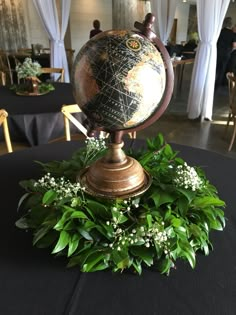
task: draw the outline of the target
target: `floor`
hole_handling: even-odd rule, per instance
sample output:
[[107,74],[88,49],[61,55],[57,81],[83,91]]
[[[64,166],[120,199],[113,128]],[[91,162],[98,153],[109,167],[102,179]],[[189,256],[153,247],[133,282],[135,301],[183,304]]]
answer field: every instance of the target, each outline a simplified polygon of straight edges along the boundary
[[[144,138],[156,136],[160,131],[168,142],[169,142],[187,145],[213,151],[230,157],[236,159],[236,141],[232,148],[231,152],[228,152],[228,148],[232,131],[232,126],[230,126],[226,135],[224,137],[225,126],[228,113],[228,94],[227,85],[221,87],[215,94],[214,98],[213,117],[213,121],[204,121],[204,122],[189,120],[186,112],[192,69],[192,65],[187,65],[184,73],[183,80],[182,89],[178,91],[176,97],[173,97],[167,109],[160,119],[158,120],[152,125],[137,133],[137,138]],[[13,150],[15,151],[29,148],[26,143],[13,143]],[[1,142],[0,145],[0,154],[4,154],[7,153],[5,143]]]

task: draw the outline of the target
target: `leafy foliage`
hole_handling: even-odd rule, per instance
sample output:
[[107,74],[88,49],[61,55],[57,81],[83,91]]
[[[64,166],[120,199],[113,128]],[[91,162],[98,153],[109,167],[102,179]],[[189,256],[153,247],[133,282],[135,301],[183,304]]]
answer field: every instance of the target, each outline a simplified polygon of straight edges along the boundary
[[[33,244],[40,248],[50,247],[54,255],[64,255],[68,257],[68,267],[79,265],[83,272],[92,272],[109,268],[115,272],[130,269],[141,275],[143,267],[151,267],[165,274],[169,274],[178,259],[186,260],[193,269],[196,264],[196,255],[199,250],[207,256],[212,248],[209,236],[211,230],[222,230],[225,226],[225,221],[223,209],[226,205],[218,196],[216,188],[209,183],[202,169],[196,167],[191,169],[164,140],[160,133],[156,138],[147,140],[147,149],[137,152],[129,150],[128,154],[136,158],[151,175],[153,179],[151,187],[142,196],[137,198],[109,200],[96,198],[86,195],[83,189],[76,181],[76,175],[82,169],[104,154],[106,150],[87,146],[75,153],[69,161],[53,161],[46,164],[40,163],[46,175],[40,180],[29,180],[20,182],[27,192],[19,201],[19,208],[24,209],[25,213],[16,223],[17,227],[24,229],[31,229],[33,233]],[[181,183],[174,180],[180,169],[183,179]],[[194,185],[194,180],[198,180],[198,186]],[[189,175],[194,178],[190,182]]]

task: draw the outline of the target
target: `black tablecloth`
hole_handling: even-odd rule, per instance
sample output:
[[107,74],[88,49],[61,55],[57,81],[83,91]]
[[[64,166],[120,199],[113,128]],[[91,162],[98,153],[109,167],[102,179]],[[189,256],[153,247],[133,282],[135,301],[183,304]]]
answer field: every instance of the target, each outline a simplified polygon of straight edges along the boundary
[[[37,249],[32,246],[32,235],[16,228],[14,224],[20,214],[16,211],[18,201],[23,192],[18,184],[19,180],[40,177],[41,168],[33,161],[38,160],[43,161],[67,159],[79,146],[79,142],[67,142],[40,146],[0,157],[0,167],[2,187],[1,192],[0,249],[0,314],[7,315],[57,315],[61,314],[72,315],[177,315],[236,315],[236,198],[234,182],[236,178],[236,161],[208,151],[177,145],[172,145],[190,165],[199,165],[204,169],[209,179],[218,189],[219,195],[227,204],[225,211],[227,222],[224,232],[212,232],[211,237],[214,249],[208,257],[198,254],[196,267],[193,271],[187,263],[180,261],[177,265],[177,270],[172,270],[169,277],[150,270],[145,270],[141,276],[134,275],[130,273],[114,274],[109,271],[98,272],[89,274],[81,273],[78,268],[66,269],[66,261],[62,258],[55,258],[45,249]],[[139,147],[144,142],[136,141],[135,145]]]
[[[0,108],[4,108],[9,114],[8,120],[10,133],[12,141],[28,141],[30,145],[44,144],[55,138],[62,137],[64,134],[64,126],[63,117],[61,110],[62,105],[67,104],[75,104],[76,102],[73,95],[72,85],[68,83],[53,83],[55,90],[50,92],[47,94],[39,96],[20,96],[15,94],[9,87],[3,86],[0,87]],[[0,131],[0,139],[3,139],[2,129]],[[77,116],[82,118],[82,114],[77,114]]]

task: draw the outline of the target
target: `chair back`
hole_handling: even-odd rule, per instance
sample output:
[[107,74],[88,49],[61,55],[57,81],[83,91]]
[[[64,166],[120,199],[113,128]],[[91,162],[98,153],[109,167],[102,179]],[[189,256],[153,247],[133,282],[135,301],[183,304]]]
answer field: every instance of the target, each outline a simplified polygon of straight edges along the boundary
[[228,84],[228,91],[229,103],[230,108],[232,104],[232,101],[233,91],[236,84],[236,77],[235,77],[233,72],[227,72],[226,75],[227,80]]
[[0,85],[5,86],[6,84],[6,76],[5,72],[4,72],[0,70]]
[[[74,124],[85,137],[89,137],[87,135],[87,129],[83,126],[81,122],[76,119],[73,115],[73,114],[77,113],[81,113],[81,110],[78,104],[73,104],[71,105],[63,105],[61,111],[63,113],[64,119],[64,124],[66,141],[71,141],[70,123]],[[109,137],[109,133],[102,131],[100,131],[99,134],[101,137],[105,138]],[[128,135],[131,139],[135,139],[136,137],[136,131],[128,133]]]
[[53,81],[60,82],[64,82],[64,69],[62,68],[54,68],[50,67],[46,68],[45,67],[41,68],[42,75],[43,74],[49,74],[54,75],[54,74],[56,75],[57,73],[57,76],[53,76]]
[[228,151],[231,151],[232,147],[233,146],[236,134],[236,78],[234,75],[234,73],[228,72],[226,75],[226,77],[228,81],[229,102],[229,112],[226,127],[225,132],[225,134],[227,130],[230,123],[231,122],[233,122],[233,132],[231,138],[230,144],[228,148]]
[[8,115],[8,114],[4,109],[0,109],[0,126],[3,125],[3,128],[5,140],[7,148],[8,153],[9,153],[13,152],[12,147],[10,136],[9,132],[7,119]]
[[6,79],[10,82],[8,83],[13,84],[13,72],[9,58],[8,53],[6,52],[0,52],[0,70],[6,73]]
[[76,119],[73,115],[73,114],[77,113],[81,113],[81,110],[78,104],[72,104],[70,105],[63,105],[61,111],[63,115],[64,119],[64,125],[65,131],[66,141],[71,141],[70,122],[75,125],[84,136],[87,137],[87,130],[81,123],[81,122]]

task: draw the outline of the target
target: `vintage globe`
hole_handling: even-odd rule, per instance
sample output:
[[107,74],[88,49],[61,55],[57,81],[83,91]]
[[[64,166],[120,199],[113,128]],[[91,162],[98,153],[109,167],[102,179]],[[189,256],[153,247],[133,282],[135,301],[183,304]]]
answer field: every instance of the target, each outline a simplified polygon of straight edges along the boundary
[[138,127],[155,114],[161,104],[166,84],[166,75],[165,66],[160,53],[151,41],[139,33],[134,31],[120,30],[114,30],[101,33],[88,41],[81,49],[76,57],[73,68],[72,81],[75,98],[81,109],[86,115],[93,129],[99,128],[108,131],[126,130]]

